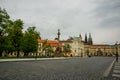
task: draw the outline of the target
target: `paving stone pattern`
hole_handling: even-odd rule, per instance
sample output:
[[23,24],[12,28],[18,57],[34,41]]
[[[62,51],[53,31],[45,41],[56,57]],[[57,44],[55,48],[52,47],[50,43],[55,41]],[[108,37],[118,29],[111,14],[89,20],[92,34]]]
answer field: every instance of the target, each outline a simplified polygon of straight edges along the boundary
[[82,58],[79,57],[75,58],[70,58],[58,60],[53,60],[31,61],[26,61],[8,62],[0,62],[0,80],[103,80],[103,74],[105,71],[109,66],[113,60],[115,58],[111,57],[100,57]]
[[120,80],[120,59],[117,63],[116,61],[112,71],[112,80]]

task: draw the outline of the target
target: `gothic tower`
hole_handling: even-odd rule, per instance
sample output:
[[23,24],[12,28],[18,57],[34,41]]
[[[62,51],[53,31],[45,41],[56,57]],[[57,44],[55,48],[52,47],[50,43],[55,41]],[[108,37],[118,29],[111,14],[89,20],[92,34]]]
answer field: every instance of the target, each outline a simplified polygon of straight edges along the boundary
[[87,34],[85,34],[85,39],[84,43],[87,44],[88,40],[87,42]]
[[88,44],[88,45],[92,45],[93,43],[91,35],[91,33],[89,33]]

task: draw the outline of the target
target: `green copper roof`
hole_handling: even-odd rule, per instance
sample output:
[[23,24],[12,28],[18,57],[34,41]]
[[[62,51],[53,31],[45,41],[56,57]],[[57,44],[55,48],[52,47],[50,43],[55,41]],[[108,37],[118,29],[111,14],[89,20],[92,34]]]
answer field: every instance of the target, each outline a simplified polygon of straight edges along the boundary
[[91,33],[89,33],[89,36],[88,41],[92,41]]

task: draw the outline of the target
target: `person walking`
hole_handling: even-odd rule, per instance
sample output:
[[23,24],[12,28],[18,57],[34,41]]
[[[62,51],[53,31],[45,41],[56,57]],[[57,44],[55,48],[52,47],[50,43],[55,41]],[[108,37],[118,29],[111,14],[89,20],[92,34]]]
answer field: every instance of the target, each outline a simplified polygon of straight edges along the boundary
[[116,53],[116,62],[118,62],[118,53]]

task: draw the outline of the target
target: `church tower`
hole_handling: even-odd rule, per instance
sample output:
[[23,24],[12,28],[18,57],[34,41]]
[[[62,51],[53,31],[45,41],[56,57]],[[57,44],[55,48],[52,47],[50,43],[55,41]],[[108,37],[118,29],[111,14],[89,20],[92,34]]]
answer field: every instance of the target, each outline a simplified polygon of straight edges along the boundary
[[60,29],[58,29],[58,34],[57,32],[58,38],[58,42],[60,39]]
[[91,35],[91,33],[89,33],[88,44],[88,45],[92,45],[93,43]]
[[58,34],[57,32],[58,38],[58,47],[56,48],[57,54],[57,56],[62,56],[62,54],[59,54],[63,51],[62,50],[60,46],[60,29],[58,29]]
[[85,34],[85,39],[84,43],[87,44],[88,40],[87,42],[87,34]]

